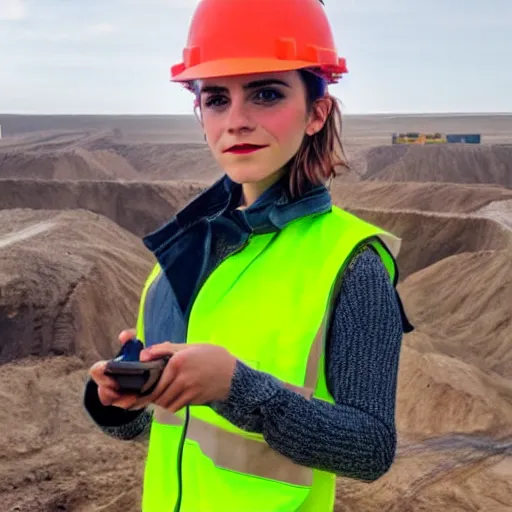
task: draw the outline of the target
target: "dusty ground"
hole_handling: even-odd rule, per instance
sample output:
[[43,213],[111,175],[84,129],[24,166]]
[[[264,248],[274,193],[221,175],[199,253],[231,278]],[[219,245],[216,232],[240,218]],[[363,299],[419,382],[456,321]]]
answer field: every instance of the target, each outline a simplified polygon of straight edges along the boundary
[[[84,413],[81,401],[88,365],[115,352],[117,332],[134,323],[141,286],[152,262],[139,237],[163,223],[219,174],[200,138],[194,118],[46,118],[0,116],[5,138],[0,143],[0,361],[0,509],[9,512],[105,511],[128,512],[137,511],[146,445],[114,441],[99,432]],[[339,478],[337,511],[512,511],[512,181],[512,149],[502,144],[512,141],[512,117],[397,118],[381,116],[346,120],[347,150],[355,162],[353,174],[332,186],[335,203],[394,232],[405,239],[399,261],[401,275],[399,289],[417,331],[405,337],[400,368],[397,413],[399,447],[396,461],[389,473],[371,485]],[[388,148],[391,131],[419,130],[483,132],[485,144],[481,147]]]

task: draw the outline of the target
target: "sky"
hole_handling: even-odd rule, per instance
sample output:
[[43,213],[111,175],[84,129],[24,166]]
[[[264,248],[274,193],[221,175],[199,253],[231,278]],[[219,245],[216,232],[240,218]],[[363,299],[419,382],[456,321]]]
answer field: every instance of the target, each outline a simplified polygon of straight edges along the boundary
[[[193,114],[192,96],[179,85],[169,81],[169,67],[180,61],[188,30],[188,26],[198,0],[0,0],[0,113],[51,114]],[[324,0],[340,56],[346,56],[349,72],[340,83],[330,88],[330,92],[341,100],[345,114],[396,113],[417,113],[512,112],[512,0]]]

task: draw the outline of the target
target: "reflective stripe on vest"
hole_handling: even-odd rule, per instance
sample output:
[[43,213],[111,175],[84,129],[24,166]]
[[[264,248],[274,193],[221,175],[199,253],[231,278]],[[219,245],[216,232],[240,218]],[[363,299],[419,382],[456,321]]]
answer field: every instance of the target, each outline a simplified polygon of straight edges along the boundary
[[[210,343],[222,346],[243,362],[262,372],[270,373],[287,387],[308,398],[312,397],[334,403],[326,382],[324,345],[327,334],[327,326],[346,264],[359,246],[364,243],[372,244],[379,254],[393,282],[395,278],[395,259],[401,243],[398,238],[335,207],[331,213],[293,221],[276,236],[256,235],[250,245],[222,262],[203,285],[194,303],[188,327],[187,343]],[[182,460],[179,464],[179,448],[183,429],[182,412],[173,415],[159,408],[155,410],[146,465],[143,498],[143,512],[173,512],[177,496],[177,467],[183,470],[183,492],[180,512],[329,512],[333,510],[335,491],[335,475],[299,466],[267,445],[261,434],[242,431],[206,406],[191,406]],[[144,330],[144,303],[140,310],[140,335]],[[159,274],[155,270],[152,280]]]
[[[187,430],[187,438],[198,443],[203,454],[213,461],[216,466],[241,473],[284,482],[301,486],[312,486],[312,469],[295,464],[291,460],[269,447],[267,443],[254,439],[246,438],[220,428],[196,418],[191,418]],[[159,424],[183,426],[183,420],[177,416],[160,407],[155,407],[154,418]]]

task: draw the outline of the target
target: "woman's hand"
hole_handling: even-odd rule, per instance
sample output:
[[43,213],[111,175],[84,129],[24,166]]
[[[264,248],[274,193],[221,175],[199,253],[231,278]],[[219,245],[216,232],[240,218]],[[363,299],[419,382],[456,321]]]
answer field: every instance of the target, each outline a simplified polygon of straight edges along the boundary
[[165,342],[143,350],[140,355],[140,360],[145,362],[167,356],[171,356],[154,391],[148,397],[142,397],[132,394],[113,400],[112,405],[131,410],[143,408],[151,403],[158,405],[173,413],[188,405],[203,405],[213,401],[222,401],[228,397],[236,364],[236,358],[225,349],[214,345],[204,344],[198,344],[190,345]]
[[[90,368],[89,373],[91,377],[96,383],[98,386],[98,394],[100,402],[105,406],[113,405],[113,402],[120,399],[123,396],[117,392],[118,386],[114,379],[104,374],[107,365],[107,361],[101,361],[96,363]],[[136,336],[136,330],[134,329],[123,330],[119,335],[119,340],[122,345]]]

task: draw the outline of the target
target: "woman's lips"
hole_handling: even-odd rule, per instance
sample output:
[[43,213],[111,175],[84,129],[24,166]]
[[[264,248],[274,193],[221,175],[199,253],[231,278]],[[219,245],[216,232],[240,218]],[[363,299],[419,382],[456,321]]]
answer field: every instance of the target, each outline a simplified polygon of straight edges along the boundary
[[246,144],[248,145],[240,145],[234,146],[225,151],[227,152],[237,154],[245,154],[254,152],[263,149],[268,146],[262,146],[252,145]]

